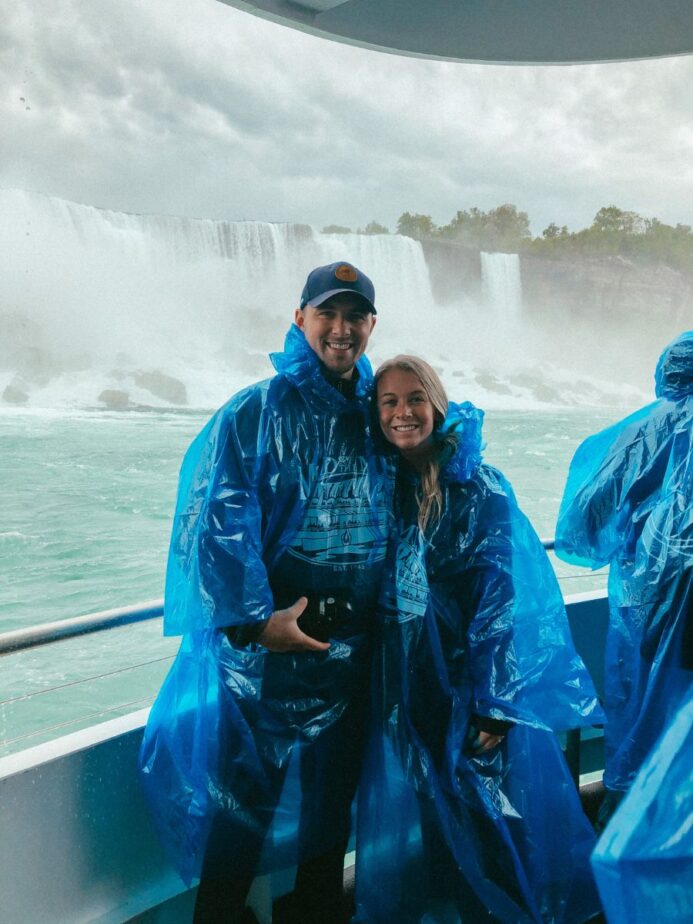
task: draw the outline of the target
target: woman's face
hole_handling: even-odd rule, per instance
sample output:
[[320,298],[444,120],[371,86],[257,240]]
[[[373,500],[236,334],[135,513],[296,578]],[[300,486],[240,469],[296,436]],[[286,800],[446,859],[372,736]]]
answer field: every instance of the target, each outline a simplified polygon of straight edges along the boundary
[[435,416],[434,408],[418,377],[410,372],[395,368],[387,371],[379,379],[377,391],[377,404],[381,429],[386,439],[395,446],[407,458],[414,460],[426,452],[432,440]]

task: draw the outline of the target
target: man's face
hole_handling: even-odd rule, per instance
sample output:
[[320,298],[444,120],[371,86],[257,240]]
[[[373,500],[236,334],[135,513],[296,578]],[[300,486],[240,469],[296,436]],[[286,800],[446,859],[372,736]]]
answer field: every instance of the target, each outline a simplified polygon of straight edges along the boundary
[[376,319],[363,300],[348,293],[339,293],[317,307],[307,306],[303,309],[296,309],[295,322],[304,333],[307,341],[329,372],[337,376],[347,378],[351,376],[355,364],[365,350]]

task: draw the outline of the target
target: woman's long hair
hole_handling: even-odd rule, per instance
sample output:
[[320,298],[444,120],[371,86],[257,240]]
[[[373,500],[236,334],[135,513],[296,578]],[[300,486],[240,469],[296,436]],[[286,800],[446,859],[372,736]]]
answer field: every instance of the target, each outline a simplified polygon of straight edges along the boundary
[[424,360],[412,355],[398,355],[382,364],[375,373],[375,393],[377,398],[379,381],[385,373],[394,369],[410,373],[417,377],[434,409],[434,436],[429,457],[425,460],[421,473],[420,485],[417,489],[418,521],[420,530],[425,533],[429,524],[435,526],[439,522],[443,512],[443,497],[440,482],[440,472],[442,464],[451,456],[457,446],[457,439],[452,433],[442,438],[435,436],[446,416],[448,408],[448,398],[441,380],[433,368]]

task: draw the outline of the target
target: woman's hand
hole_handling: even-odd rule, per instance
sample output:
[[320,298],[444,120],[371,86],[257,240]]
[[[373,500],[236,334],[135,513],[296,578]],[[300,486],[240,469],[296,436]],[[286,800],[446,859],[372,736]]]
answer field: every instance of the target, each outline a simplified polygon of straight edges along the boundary
[[282,610],[275,611],[267,622],[263,631],[257,640],[259,644],[273,652],[320,651],[327,651],[330,646],[329,642],[321,642],[305,634],[297,625],[297,621],[309,603],[306,597],[300,597],[292,606]]
[[481,731],[470,725],[467,736],[467,743],[465,749],[467,756],[474,757],[491,750],[499,745],[504,740],[505,734],[494,734],[489,732]]
[[467,733],[466,754],[474,756],[492,750],[502,743],[507,734],[513,728],[513,723],[507,720],[497,719],[474,713],[471,718]]
[[500,744],[504,739],[505,735],[496,735],[486,732],[480,731],[477,736],[475,744],[474,753],[477,754],[483,753],[492,749]]

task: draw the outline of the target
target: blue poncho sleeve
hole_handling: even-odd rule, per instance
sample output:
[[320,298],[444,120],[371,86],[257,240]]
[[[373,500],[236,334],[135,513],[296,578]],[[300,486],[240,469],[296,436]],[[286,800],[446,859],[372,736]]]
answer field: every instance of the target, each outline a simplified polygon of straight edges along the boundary
[[271,441],[265,406],[266,386],[260,385],[242,392],[216,414],[191,445],[183,461],[166,576],[164,631],[168,635],[264,621],[272,615],[274,604],[264,561],[262,536],[263,514],[258,483],[262,473],[264,484],[271,483],[266,471],[271,464]]
[[662,450],[667,434],[660,431],[669,424],[665,416],[658,414],[662,402],[656,402],[639,410],[617,424],[585,440],[578,449],[572,461],[559,513],[556,531],[556,555],[571,564],[602,568],[627,544],[632,544],[633,514],[636,509],[643,517],[647,512],[641,506],[652,494],[653,485],[661,482],[668,457]]
[[460,490],[471,496],[460,506],[466,522],[457,522],[458,544],[465,550],[456,560],[455,596],[464,618],[459,623],[461,630],[466,629],[466,638],[460,639],[461,651],[468,645],[468,662],[473,682],[474,712],[478,715],[555,730],[600,722],[602,715],[591,679],[574,647],[559,586],[537,534],[516,503],[512,489],[500,472],[483,465],[469,486]]

